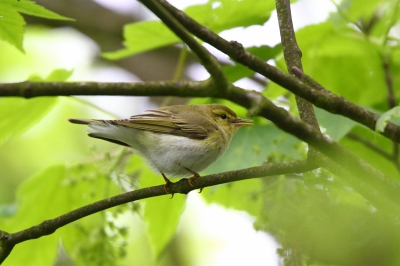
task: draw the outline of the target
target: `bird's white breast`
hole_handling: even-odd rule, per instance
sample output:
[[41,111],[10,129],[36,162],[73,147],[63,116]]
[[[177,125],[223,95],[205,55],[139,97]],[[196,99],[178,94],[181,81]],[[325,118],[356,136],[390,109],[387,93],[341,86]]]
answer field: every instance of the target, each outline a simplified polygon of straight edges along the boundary
[[[167,134],[162,134],[114,125],[92,125],[88,131],[104,137],[118,140],[128,144],[141,155],[146,158],[153,168],[167,175],[167,177],[188,177],[193,175],[183,168],[188,168],[193,171],[198,172],[202,171],[217,159],[221,155],[226,151],[227,144],[207,138],[203,140],[195,139]],[[213,143],[210,145],[211,140]]]
[[145,156],[154,167],[168,176],[173,177],[180,177],[189,176],[193,175],[183,168],[185,167],[191,169],[192,171],[199,172],[207,167],[212,163],[220,156],[222,151],[217,147],[206,145],[208,141],[206,140],[190,139],[186,137],[177,136],[165,134],[160,134],[150,133],[151,137],[156,145],[152,145],[148,150],[144,152]]

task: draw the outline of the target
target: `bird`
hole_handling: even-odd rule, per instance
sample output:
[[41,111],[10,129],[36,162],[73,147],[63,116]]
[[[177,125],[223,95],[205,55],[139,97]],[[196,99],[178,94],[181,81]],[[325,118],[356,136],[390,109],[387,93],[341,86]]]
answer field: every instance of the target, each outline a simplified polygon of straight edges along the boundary
[[238,118],[234,111],[224,105],[218,104],[201,104],[197,105],[175,105],[162,107],[158,109],[146,111],[142,114],[132,116],[128,119],[112,120],[84,119],[68,119],[70,123],[88,125],[89,137],[100,139],[131,148],[140,156],[146,159],[153,170],[160,172],[165,181],[164,190],[169,195],[168,187],[171,182],[167,177],[189,177],[188,182],[193,187],[192,181],[200,177],[199,172],[203,170],[218,159],[227,149],[235,133],[240,127],[253,125],[253,121],[249,119]]

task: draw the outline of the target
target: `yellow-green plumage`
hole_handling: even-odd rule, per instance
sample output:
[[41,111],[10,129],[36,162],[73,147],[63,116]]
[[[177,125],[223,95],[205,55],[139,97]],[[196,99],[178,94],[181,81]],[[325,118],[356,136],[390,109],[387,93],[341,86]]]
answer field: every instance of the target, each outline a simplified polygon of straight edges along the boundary
[[190,176],[206,168],[225,152],[234,134],[240,126],[251,125],[251,120],[238,118],[234,112],[225,106],[217,104],[208,104],[204,105],[179,105],[163,107],[159,109],[147,111],[143,114],[133,116],[128,119],[118,120],[101,120],[69,119],[72,123],[88,125],[89,136],[131,147],[142,156],[147,159],[151,166],[163,174],[174,177],[180,177]]

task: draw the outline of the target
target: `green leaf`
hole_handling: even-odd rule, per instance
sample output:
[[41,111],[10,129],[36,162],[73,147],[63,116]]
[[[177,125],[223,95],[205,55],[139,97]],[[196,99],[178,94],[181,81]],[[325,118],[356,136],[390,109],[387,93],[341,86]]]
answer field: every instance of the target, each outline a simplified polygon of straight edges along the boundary
[[376,123],[375,130],[378,132],[384,132],[385,129],[390,119],[393,117],[399,118],[400,116],[400,106],[397,106],[382,114],[379,118]]
[[22,41],[23,39],[23,27],[25,24],[23,17],[12,7],[5,5],[3,1],[0,1],[0,39],[8,42],[13,45],[21,51],[23,51]]
[[[232,66],[225,66],[222,68],[227,77],[230,82],[234,82],[241,79],[241,78],[253,76],[255,72],[252,70],[240,64],[236,64]],[[274,58],[279,54],[282,52],[282,48],[281,44],[280,44],[273,47],[266,46],[254,47],[246,48],[247,51],[252,54],[264,60],[265,61],[267,61]]]
[[[147,231],[155,257],[159,257],[175,235],[179,220],[184,208],[186,200],[186,195],[176,194],[173,198],[169,195],[153,198],[145,199],[144,215],[143,218],[147,226]],[[138,156],[134,156],[129,163],[128,166],[129,171],[134,175],[140,175],[140,187],[143,188],[163,184],[164,180],[160,174],[152,172],[147,164]]]
[[28,77],[28,80],[34,82],[45,82],[43,81],[50,82],[60,82],[68,80],[73,73],[73,70],[59,69],[55,69],[45,78],[43,78],[40,76],[36,74],[33,74]]
[[[400,2],[393,0],[380,0],[373,13],[369,20],[364,18],[363,20],[364,24],[368,26],[371,25],[371,30],[367,33],[371,36],[376,36],[382,46],[386,46],[392,45],[386,40],[396,36],[392,33],[395,31],[395,26],[399,21],[400,17],[400,13],[398,11],[400,7]],[[391,44],[395,47],[399,46],[395,44]],[[378,13],[379,19],[376,19]]]
[[[62,165],[51,166],[27,180],[19,189],[17,197],[18,209],[15,215],[7,219],[0,219],[1,229],[10,232],[14,232],[28,228],[46,220],[51,219],[80,207],[111,195],[114,195],[120,191],[100,169],[99,165],[89,164],[68,168]],[[79,265],[101,265],[96,262],[107,262],[107,265],[114,265],[110,255],[114,253],[113,246],[104,232],[104,228],[107,222],[104,215],[95,214],[65,226],[48,236],[18,244],[6,261],[4,265],[24,265],[28,260],[31,265],[52,265],[57,255],[58,246],[61,241],[68,252]]]
[[27,100],[20,98],[4,98],[0,99],[0,144],[11,138],[17,138],[32,127],[38,124],[55,106],[59,102],[59,98],[55,97],[44,97],[42,98],[36,98]]
[[21,51],[23,51],[22,41],[23,39],[23,27],[25,24],[23,17],[19,13],[51,19],[70,20],[70,19],[59,15],[44,8],[30,1],[24,0],[16,1],[18,0],[0,0],[0,39],[8,42],[13,45]]
[[263,181],[260,177],[256,179],[246,180],[230,183],[223,185],[215,187],[208,188],[203,191],[201,195],[208,203],[216,203],[228,208],[245,211],[254,216],[259,216],[262,206]]
[[338,141],[342,139],[353,127],[357,125],[357,123],[345,117],[338,115],[332,114],[322,109],[318,108],[314,108],[318,121],[320,125],[321,126],[326,129],[326,132],[322,132],[325,134],[329,135],[329,137],[335,141]]
[[[55,97],[37,98],[27,100],[19,98],[8,98],[0,99],[0,144],[12,137],[17,138],[32,127],[39,123],[56,105],[59,101],[59,98]],[[55,69],[44,79],[37,75],[32,75],[27,79],[30,81],[41,82],[45,81],[50,82],[59,82],[66,81],[72,74],[74,70]]]
[[21,0],[17,1],[11,0],[2,0],[2,4],[5,5],[12,6],[16,11],[29,15],[45,18],[49,19],[64,20],[73,20],[73,19],[62,16],[50,11],[34,2],[27,0]]
[[262,25],[269,20],[270,14],[275,8],[275,4],[273,1],[253,0],[238,0],[234,1],[230,0],[210,0],[207,4],[191,6],[184,10],[189,16],[205,26],[218,33],[225,30],[237,27],[246,27],[254,25]]
[[155,256],[158,258],[175,235],[179,220],[185,206],[186,196],[178,194],[171,199],[169,195],[162,197],[145,199],[145,203],[144,220],[147,224],[147,232],[150,238]]
[[343,1],[340,5],[341,11],[345,13],[348,18],[353,22],[360,19],[370,19],[374,14],[377,11],[378,7],[383,6],[392,0],[345,0],[347,1]]
[[[393,88],[395,89],[396,103],[400,102],[400,95],[399,91],[400,85],[400,47],[395,47],[390,54],[389,61],[390,68],[390,72],[389,72],[391,76],[393,84]],[[387,108],[386,105],[385,108]]]
[[299,179],[291,179],[280,177],[265,187],[263,211],[257,222],[257,226],[272,233],[284,247],[302,252],[314,265],[352,265],[381,264],[384,259],[384,265],[398,265],[398,259],[396,251],[400,239],[399,228],[386,212],[391,210],[382,210],[376,211],[358,194],[340,182],[337,178],[315,174],[316,175],[306,175]]
[[302,155],[298,148],[300,141],[291,136],[284,133],[273,125],[270,124],[266,125],[253,125],[255,126],[241,128],[234,136],[226,153],[213,164],[203,171],[208,174],[209,174],[235,170],[261,165],[269,161],[273,160],[273,162],[280,161],[282,156],[288,157],[294,159],[301,159]]
[[[359,141],[352,139],[348,138],[344,138],[340,140],[340,144],[365,161],[388,176],[396,180],[397,182],[400,181],[398,171],[395,165],[392,160],[387,158]],[[351,132],[356,135],[363,139],[369,144],[377,148],[381,151],[385,153],[390,157],[393,150],[393,142],[379,134],[364,127],[357,126],[352,129]]]
[[143,52],[154,49],[169,45],[174,44],[179,42],[179,38],[160,21],[143,21],[145,22],[140,22],[129,24],[124,27],[124,37],[125,39],[124,44],[127,48],[114,52],[103,53],[102,56],[106,58],[111,60],[115,60],[119,59]]
[[348,27],[336,28],[332,23],[323,23],[316,25],[312,25],[298,31],[297,34],[299,45],[303,53],[303,64],[305,72],[329,90],[340,95],[353,102],[363,105],[371,105],[379,103],[386,99],[386,93],[385,74],[382,65],[382,60],[379,47],[372,43],[360,33]]
[[[227,29],[238,27],[246,27],[257,24],[262,25],[267,21],[274,7],[274,1],[252,0],[233,1],[231,0],[225,0],[221,1],[210,1],[206,4],[191,6],[185,9],[186,13],[198,22],[204,25],[217,33]],[[110,60],[115,60],[127,57],[135,54],[173,44],[180,42],[180,39],[160,21],[146,21],[129,24],[124,27],[124,44],[126,48],[118,51],[103,53],[102,56]]]
[[400,13],[396,11],[400,8],[398,1],[394,0],[345,0],[338,5],[339,11],[340,9],[339,15],[334,13],[331,17],[336,17],[340,16],[341,20],[347,23],[352,23],[363,30],[368,37],[373,36],[377,38],[370,38],[369,40],[379,43],[383,46],[386,45],[385,40],[391,29],[400,18]]

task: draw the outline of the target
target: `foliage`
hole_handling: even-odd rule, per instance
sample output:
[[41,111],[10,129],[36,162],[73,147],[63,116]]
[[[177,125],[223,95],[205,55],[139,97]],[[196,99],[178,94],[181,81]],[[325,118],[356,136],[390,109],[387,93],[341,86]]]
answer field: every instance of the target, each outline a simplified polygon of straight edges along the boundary
[[0,3],[0,15],[1,19],[0,28],[0,39],[8,42],[16,47],[23,52],[22,39],[23,41],[23,27],[25,24],[23,17],[19,13],[51,19],[56,19],[67,20],[68,18],[61,16],[42,7],[29,0],[2,0]]
[[[58,115],[76,117],[76,111],[91,115],[99,109],[79,100],[59,97],[47,97],[28,99],[3,97],[0,101],[0,168],[4,170],[0,191],[0,231],[16,232],[98,200],[129,190],[161,184],[161,177],[151,171],[139,157],[120,150],[111,145],[84,139],[82,130],[72,134],[74,129],[59,121]],[[397,249],[400,242],[400,230],[398,226],[398,207],[387,191],[373,191],[384,201],[391,202],[386,206],[374,206],[373,200],[352,186],[351,180],[363,180],[346,174],[341,175],[319,168],[312,172],[259,178],[207,188],[201,195],[207,203],[244,211],[256,217],[255,228],[271,233],[281,245],[279,253],[286,265],[399,265],[400,259]],[[389,120],[398,113],[399,107],[395,107],[387,99],[391,96],[397,104],[400,100],[400,57],[399,34],[393,35],[400,23],[399,0],[345,0],[340,2],[335,1],[337,9],[322,23],[307,26],[297,31],[296,36],[303,55],[304,72],[334,93],[342,96],[348,100],[382,115],[376,126],[376,131],[383,131]],[[58,250],[65,249],[69,259],[79,265],[131,265],[128,248],[135,243],[133,226],[126,225],[126,217],[139,216],[145,223],[146,234],[140,240],[143,245],[135,245],[137,256],[152,255],[153,259],[161,257],[172,250],[180,218],[185,206],[185,196],[176,195],[171,201],[166,197],[146,199],[139,203],[129,204],[88,217],[68,225],[48,236],[17,245],[4,265],[23,265],[28,259],[32,265],[52,265],[57,259]],[[256,118],[257,125],[239,130],[225,155],[201,174],[208,174],[304,159],[307,155],[306,144],[282,131],[264,119]],[[324,133],[398,183],[400,168],[398,144],[344,117],[316,108],[318,121]],[[275,7],[274,1],[249,0],[235,1],[210,1],[206,4],[187,7],[185,12],[217,33],[237,27],[247,27],[266,23]],[[103,58],[117,60],[165,46],[178,44],[180,40],[160,21],[144,21],[126,25],[124,29],[124,48],[118,51],[103,53]],[[19,13],[54,19],[67,19],[28,1],[1,0],[0,15],[5,23],[0,23],[0,37],[23,52],[22,43],[24,21]],[[261,94],[297,115],[294,96],[276,84],[268,81]],[[286,71],[282,54],[282,44],[274,46],[246,47],[247,51],[265,60],[273,60],[276,66]],[[222,68],[230,83],[254,75],[254,71],[232,62]],[[42,78],[32,71],[30,81],[64,81],[71,77],[72,71],[57,69],[46,78]],[[218,102],[228,105],[241,116],[245,116],[244,109],[226,100],[207,98],[195,98],[190,103]],[[50,135],[58,138],[51,151],[45,151],[43,147]],[[16,198],[1,192],[15,188]],[[6,65],[15,59],[11,57],[0,63]],[[370,187],[374,185],[366,183],[361,186]],[[148,265],[157,264],[151,260]]]

